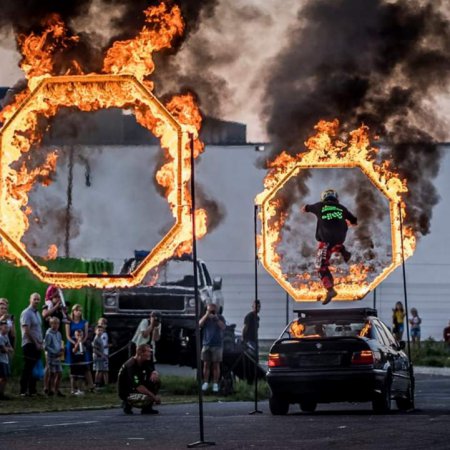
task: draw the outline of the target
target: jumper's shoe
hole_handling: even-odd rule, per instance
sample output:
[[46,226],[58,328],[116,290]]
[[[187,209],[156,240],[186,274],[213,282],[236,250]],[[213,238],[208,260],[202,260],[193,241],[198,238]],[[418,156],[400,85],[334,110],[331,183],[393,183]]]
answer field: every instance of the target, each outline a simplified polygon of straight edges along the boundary
[[350,254],[352,253],[346,250],[343,250],[342,253],[343,259],[347,264],[350,259],[352,254]]
[[327,291],[327,294],[325,298],[322,302],[323,305],[325,305],[329,303],[332,299],[333,298],[337,295],[337,291],[333,288],[329,288]]
[[219,392],[219,387],[218,383],[213,383],[212,390],[212,392],[217,393]]
[[159,411],[154,409],[150,406],[151,407],[146,407],[142,408],[141,413],[141,414],[146,415],[154,415],[159,414]]
[[202,385],[202,390],[203,392],[207,391],[207,390],[209,386],[210,385],[206,382],[205,381]]

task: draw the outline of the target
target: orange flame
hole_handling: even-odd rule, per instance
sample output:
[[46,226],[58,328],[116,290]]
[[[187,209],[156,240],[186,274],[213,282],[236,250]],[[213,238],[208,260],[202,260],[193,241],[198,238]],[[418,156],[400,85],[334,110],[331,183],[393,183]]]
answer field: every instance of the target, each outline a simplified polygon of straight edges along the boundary
[[55,51],[65,48],[79,40],[79,36],[67,36],[67,29],[64,23],[61,19],[58,14],[50,14],[42,24],[44,31],[39,35],[32,32],[30,35],[18,35],[18,43],[23,57],[19,65],[28,79],[40,77],[51,74],[53,70],[53,59]]
[[51,244],[48,249],[47,258],[45,259],[56,259],[58,255],[58,248],[55,244]]
[[[148,26],[144,26],[140,33],[136,38],[124,41],[115,42],[108,51],[104,61],[103,71],[106,73],[119,74],[132,74],[140,81],[153,72],[155,67],[152,57],[153,52],[166,48],[170,48],[174,38],[181,35],[184,29],[184,24],[179,7],[174,5],[170,10],[164,2],[155,7],[150,7],[144,12]],[[149,83],[148,88],[152,89],[153,85]]]
[[413,229],[404,225],[406,213],[402,195],[407,191],[406,180],[400,178],[399,174],[391,170],[389,160],[379,164],[375,161],[377,149],[370,146],[368,128],[363,126],[351,132],[347,143],[338,139],[339,123],[337,119],[331,122],[321,121],[315,126],[317,132],[305,144],[308,151],[292,156],[282,152],[270,165],[270,170],[264,180],[265,190],[256,197],[255,203],[261,206],[260,216],[262,224],[262,234],[259,243],[259,256],[265,268],[296,301],[313,301],[323,299],[324,291],[322,284],[311,280],[311,273],[296,274],[294,282],[289,281],[287,274],[283,272],[281,258],[276,249],[282,238],[282,231],[287,215],[278,211],[280,206],[276,196],[288,180],[298,175],[302,169],[319,168],[359,168],[389,201],[390,205],[392,256],[392,263],[369,283],[368,276],[372,271],[371,265],[359,264],[352,264],[347,275],[335,272],[335,282],[338,292],[337,300],[356,300],[360,299],[387,277],[402,261],[402,247],[405,259],[412,255],[415,249],[416,239]]
[[[49,16],[42,33],[19,37],[19,43],[23,51],[22,67],[28,78],[28,88],[15,97],[15,101],[1,112],[0,119],[4,124],[0,132],[1,153],[0,160],[0,255],[18,264],[27,265],[40,280],[63,287],[76,288],[84,286],[105,287],[125,287],[138,284],[150,270],[174,255],[181,255],[192,251],[192,222],[191,211],[192,201],[189,188],[191,173],[190,145],[193,138],[195,158],[205,149],[198,137],[202,119],[194,98],[191,94],[175,96],[164,106],[150,92],[154,86],[145,78],[154,71],[152,52],[170,47],[174,38],[183,34],[184,24],[179,7],[162,4],[145,10],[146,24],[135,39],[114,43],[105,56],[103,68],[105,75],[71,75],[52,77],[53,57],[56,51],[76,41],[77,37],[68,37],[66,27],[57,15]],[[156,179],[163,188],[175,220],[175,224],[139,267],[127,277],[89,277],[85,274],[48,272],[46,267],[38,265],[28,254],[21,240],[29,225],[28,220],[31,210],[28,204],[28,193],[36,181],[50,182],[50,176],[56,166],[56,153],[49,155],[45,164],[29,171],[23,163],[19,170],[14,169],[14,163],[43,138],[38,122],[39,116],[53,117],[60,107],[75,107],[83,111],[93,111],[113,107],[130,110],[134,113],[137,121],[159,138],[165,155],[166,161],[157,173]],[[203,237],[207,231],[207,219],[205,210],[199,208],[195,212],[197,237]],[[76,73],[82,73],[82,69],[75,60],[73,64]]]

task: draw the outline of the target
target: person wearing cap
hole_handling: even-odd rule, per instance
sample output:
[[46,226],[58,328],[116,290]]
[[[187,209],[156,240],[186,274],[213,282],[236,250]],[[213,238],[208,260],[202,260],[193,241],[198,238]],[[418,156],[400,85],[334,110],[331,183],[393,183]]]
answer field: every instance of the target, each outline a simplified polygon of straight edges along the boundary
[[45,298],[45,302],[42,309],[42,316],[44,320],[44,327],[47,329],[50,325],[50,318],[55,317],[59,318],[59,327],[58,331],[62,333],[64,324],[68,323],[67,312],[67,308],[63,302],[61,290],[54,285],[51,285],[47,288]]
[[41,359],[43,347],[42,319],[38,309],[41,298],[37,292],[30,295],[29,306],[21,312],[20,320],[22,339],[22,351],[24,359],[24,363],[20,381],[20,396],[31,396],[36,395],[36,380],[33,376],[33,369],[37,362]]
[[162,327],[161,322],[161,316],[157,311],[152,311],[148,319],[143,319],[138,326],[130,344],[130,354],[134,354],[136,348],[143,344],[150,344],[152,348],[152,354],[153,362],[156,362],[156,354],[155,350],[156,342],[160,340]]
[[8,324],[7,320],[2,319],[4,320],[0,320],[0,400],[5,400],[10,397],[5,396],[5,392],[7,381],[10,376],[11,372],[10,363],[10,356],[13,352],[13,348],[10,343],[8,336]]
[[339,203],[338,193],[332,189],[328,189],[321,193],[321,201],[311,205],[307,204],[302,207],[302,211],[313,213],[317,219],[316,233],[315,237],[318,242],[316,261],[316,267],[323,285],[327,292],[325,299],[321,303],[325,305],[330,302],[337,294],[334,288],[334,280],[329,268],[331,255],[334,253],[340,253],[346,263],[351,259],[351,253],[345,248],[344,243],[348,228],[348,224],[357,225],[357,218],[347,210],[347,208]]

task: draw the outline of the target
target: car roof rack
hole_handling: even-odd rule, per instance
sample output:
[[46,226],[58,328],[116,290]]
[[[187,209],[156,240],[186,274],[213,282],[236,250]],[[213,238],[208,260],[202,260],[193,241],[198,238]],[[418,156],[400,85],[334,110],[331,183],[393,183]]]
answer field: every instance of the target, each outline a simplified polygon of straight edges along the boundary
[[337,309],[313,309],[297,309],[293,311],[297,314],[299,318],[348,318],[353,317],[358,318],[370,316],[374,316],[377,317],[377,309],[365,307],[363,308]]

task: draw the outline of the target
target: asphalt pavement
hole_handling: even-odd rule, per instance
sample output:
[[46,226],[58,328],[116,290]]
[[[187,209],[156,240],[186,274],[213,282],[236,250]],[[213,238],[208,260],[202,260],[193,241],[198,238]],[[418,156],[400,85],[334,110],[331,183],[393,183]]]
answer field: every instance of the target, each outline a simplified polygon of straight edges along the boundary
[[[395,409],[387,415],[373,415],[370,403],[354,404],[341,403],[320,405],[314,414],[301,413],[297,405],[291,405],[288,416],[274,416],[270,414],[267,401],[257,403],[261,414],[248,414],[256,408],[254,402],[226,402],[204,403],[204,441],[212,441],[216,444],[211,448],[238,449],[352,449],[365,450],[393,448],[409,450],[420,449],[446,450],[450,448],[450,377],[418,374],[417,379],[416,412],[402,413]],[[120,409],[32,414],[0,415],[0,449],[65,449],[181,449],[201,439],[198,404],[159,405],[160,414],[155,416],[143,416],[136,413],[132,416],[125,416]]]

